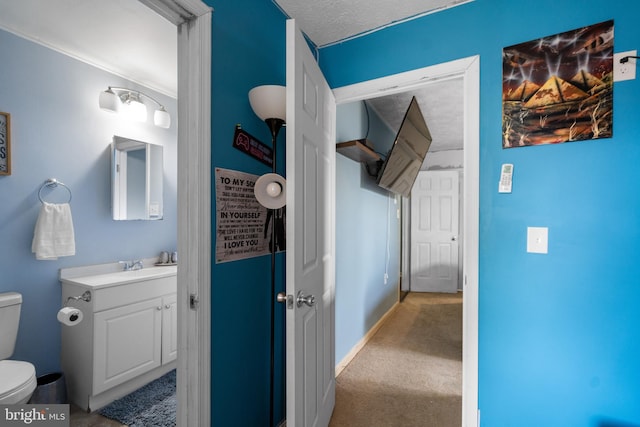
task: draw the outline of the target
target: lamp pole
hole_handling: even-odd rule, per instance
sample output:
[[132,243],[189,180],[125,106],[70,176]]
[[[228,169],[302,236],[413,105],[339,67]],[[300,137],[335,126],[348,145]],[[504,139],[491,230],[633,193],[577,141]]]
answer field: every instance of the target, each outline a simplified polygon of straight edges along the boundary
[[[271,219],[271,239],[270,243],[271,261],[271,279],[270,308],[270,365],[270,426],[273,427],[274,423],[274,394],[275,362],[275,310],[274,306],[276,293],[275,288],[275,265],[276,249],[275,240],[276,236],[275,229],[275,209],[270,209]],[[272,140],[272,172],[277,174],[277,136],[285,120],[274,118],[269,118],[265,120],[271,132]]]

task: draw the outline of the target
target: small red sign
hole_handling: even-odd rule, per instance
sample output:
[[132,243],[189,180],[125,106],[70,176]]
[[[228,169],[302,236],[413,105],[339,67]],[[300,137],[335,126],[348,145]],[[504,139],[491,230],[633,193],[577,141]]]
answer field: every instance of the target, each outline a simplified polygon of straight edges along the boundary
[[268,146],[261,142],[245,131],[240,128],[240,126],[236,126],[233,142],[233,147],[255,158],[270,167],[272,167],[273,161],[272,149]]

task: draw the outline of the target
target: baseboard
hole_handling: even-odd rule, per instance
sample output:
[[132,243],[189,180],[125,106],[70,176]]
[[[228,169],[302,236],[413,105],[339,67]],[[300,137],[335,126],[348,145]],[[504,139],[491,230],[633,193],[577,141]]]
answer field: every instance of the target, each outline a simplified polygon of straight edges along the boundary
[[360,340],[340,362],[336,366],[335,371],[335,375],[337,378],[340,374],[348,365],[364,346],[366,345],[379,329],[390,315],[397,309],[399,302],[396,302],[374,325]]

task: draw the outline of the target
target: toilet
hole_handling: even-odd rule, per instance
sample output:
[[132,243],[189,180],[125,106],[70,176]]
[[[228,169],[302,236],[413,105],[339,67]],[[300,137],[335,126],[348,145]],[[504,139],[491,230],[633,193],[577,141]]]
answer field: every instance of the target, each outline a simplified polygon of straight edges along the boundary
[[0,293],[0,405],[20,404],[27,403],[31,397],[37,385],[35,367],[30,363],[21,361],[7,360],[13,353],[18,330],[22,300],[22,295],[16,292]]

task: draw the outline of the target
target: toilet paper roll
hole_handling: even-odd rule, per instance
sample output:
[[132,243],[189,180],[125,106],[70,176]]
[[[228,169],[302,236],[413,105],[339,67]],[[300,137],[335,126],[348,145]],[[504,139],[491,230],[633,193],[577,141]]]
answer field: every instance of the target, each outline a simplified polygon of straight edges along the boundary
[[73,307],[65,307],[60,309],[57,315],[58,321],[63,324],[69,326],[73,326],[81,322],[83,318],[83,314],[81,310]]

